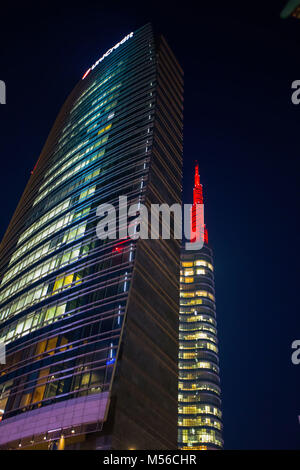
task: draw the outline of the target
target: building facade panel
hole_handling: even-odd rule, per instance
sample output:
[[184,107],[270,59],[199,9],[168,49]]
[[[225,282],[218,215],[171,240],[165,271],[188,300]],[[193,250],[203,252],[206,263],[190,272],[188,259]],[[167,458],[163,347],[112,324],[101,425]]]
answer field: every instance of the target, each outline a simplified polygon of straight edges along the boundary
[[[133,446],[176,447],[176,414],[172,415],[176,406],[177,332],[176,299],[178,295],[179,245],[176,241],[149,241],[128,238],[99,240],[95,231],[98,223],[97,208],[100,204],[112,204],[117,208],[119,196],[127,196],[129,204],[160,202],[181,202],[182,132],[182,71],[163,38],[154,34],[150,24],[129,35],[109,52],[77,85],[64,105],[51,131],[0,247],[0,339],[6,343],[7,363],[1,366],[0,385],[0,437],[6,421],[69,401],[75,405],[81,397],[108,396],[102,418],[86,420],[81,425],[61,427],[57,432],[71,438],[65,442],[67,447],[127,448],[128,440],[135,440]],[[47,444],[55,439],[47,431],[36,436],[20,437],[20,442],[7,442],[8,447]],[[154,408],[170,426],[159,430],[151,417]],[[142,404],[145,409],[142,423],[135,422]],[[145,384],[154,391],[145,395]],[[125,409],[130,416],[125,420]]]

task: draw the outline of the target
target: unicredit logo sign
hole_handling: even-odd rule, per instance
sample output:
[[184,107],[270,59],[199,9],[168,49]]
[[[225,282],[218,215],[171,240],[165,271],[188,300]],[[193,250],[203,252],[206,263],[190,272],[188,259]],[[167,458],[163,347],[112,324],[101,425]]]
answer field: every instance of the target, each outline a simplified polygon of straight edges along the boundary
[[86,78],[86,77],[98,64],[104,60],[104,58],[108,56],[109,55],[122,44],[128,40],[129,38],[133,37],[134,32],[132,32],[126,36],[118,43],[110,49],[99,59],[93,64],[93,66],[86,71],[82,78],[82,80]]

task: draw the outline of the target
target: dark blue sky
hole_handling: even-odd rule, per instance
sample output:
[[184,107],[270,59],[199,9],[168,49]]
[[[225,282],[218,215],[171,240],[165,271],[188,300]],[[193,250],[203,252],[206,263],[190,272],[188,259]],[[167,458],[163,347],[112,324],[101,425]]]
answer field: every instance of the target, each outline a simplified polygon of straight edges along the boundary
[[285,1],[209,2],[195,10],[194,2],[138,2],[91,2],[87,0],[77,7],[75,2],[46,3],[26,2],[26,6],[1,7],[1,31],[0,78],[7,84],[7,105],[0,106],[1,214],[0,235],[3,235],[56,116],[67,95],[86,70],[104,52],[130,32],[151,20],[157,29],[164,33],[185,71],[184,184],[184,202],[191,202],[194,159],[198,159],[204,188],[206,221],[211,244],[214,248],[223,399],[225,444],[227,449],[300,448],[300,426],[296,417],[300,414],[300,367],[291,364],[291,342],[300,338],[299,277],[299,139],[300,107],[291,103],[291,82],[300,78],[300,20],[280,20],[279,15]]

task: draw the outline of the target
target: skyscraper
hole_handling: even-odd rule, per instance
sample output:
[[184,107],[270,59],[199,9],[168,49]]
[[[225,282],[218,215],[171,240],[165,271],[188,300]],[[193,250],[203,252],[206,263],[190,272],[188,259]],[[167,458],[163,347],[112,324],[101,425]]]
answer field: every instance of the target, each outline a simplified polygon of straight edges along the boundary
[[66,448],[86,449],[171,449],[177,447],[178,309],[178,285],[180,246],[179,240],[134,240],[130,238],[99,240],[96,235],[97,216],[96,211],[100,203],[117,204],[119,196],[127,195],[129,204],[181,203],[183,82],[182,70],[163,37],[154,33],[150,24],[129,34],[103,55],[83,76],[63,106],[55,122],[0,246],[0,339],[6,343],[7,363],[0,368],[0,448],[46,448],[54,443]]
[[[179,448],[187,450],[208,450],[219,449],[223,448],[222,429],[222,420],[220,390],[217,330],[215,300],[213,257],[211,249],[208,244],[208,234],[204,225],[204,247],[200,250],[182,250],[181,257],[180,290],[179,349],[179,397],[178,440]],[[200,229],[196,224],[196,204],[203,204],[203,191],[200,182],[198,163],[195,168],[195,183],[193,192],[192,221],[192,229],[193,233]]]

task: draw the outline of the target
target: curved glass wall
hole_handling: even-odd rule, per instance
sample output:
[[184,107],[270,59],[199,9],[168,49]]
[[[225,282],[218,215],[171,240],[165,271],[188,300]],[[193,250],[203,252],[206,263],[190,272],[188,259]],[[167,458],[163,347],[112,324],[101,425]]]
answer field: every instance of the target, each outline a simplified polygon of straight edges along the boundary
[[212,251],[206,244],[201,250],[196,252],[190,251],[182,251],[181,258],[180,290],[179,359],[179,448],[187,450],[198,450],[219,449],[223,447],[222,431],[219,369],[217,331]]

